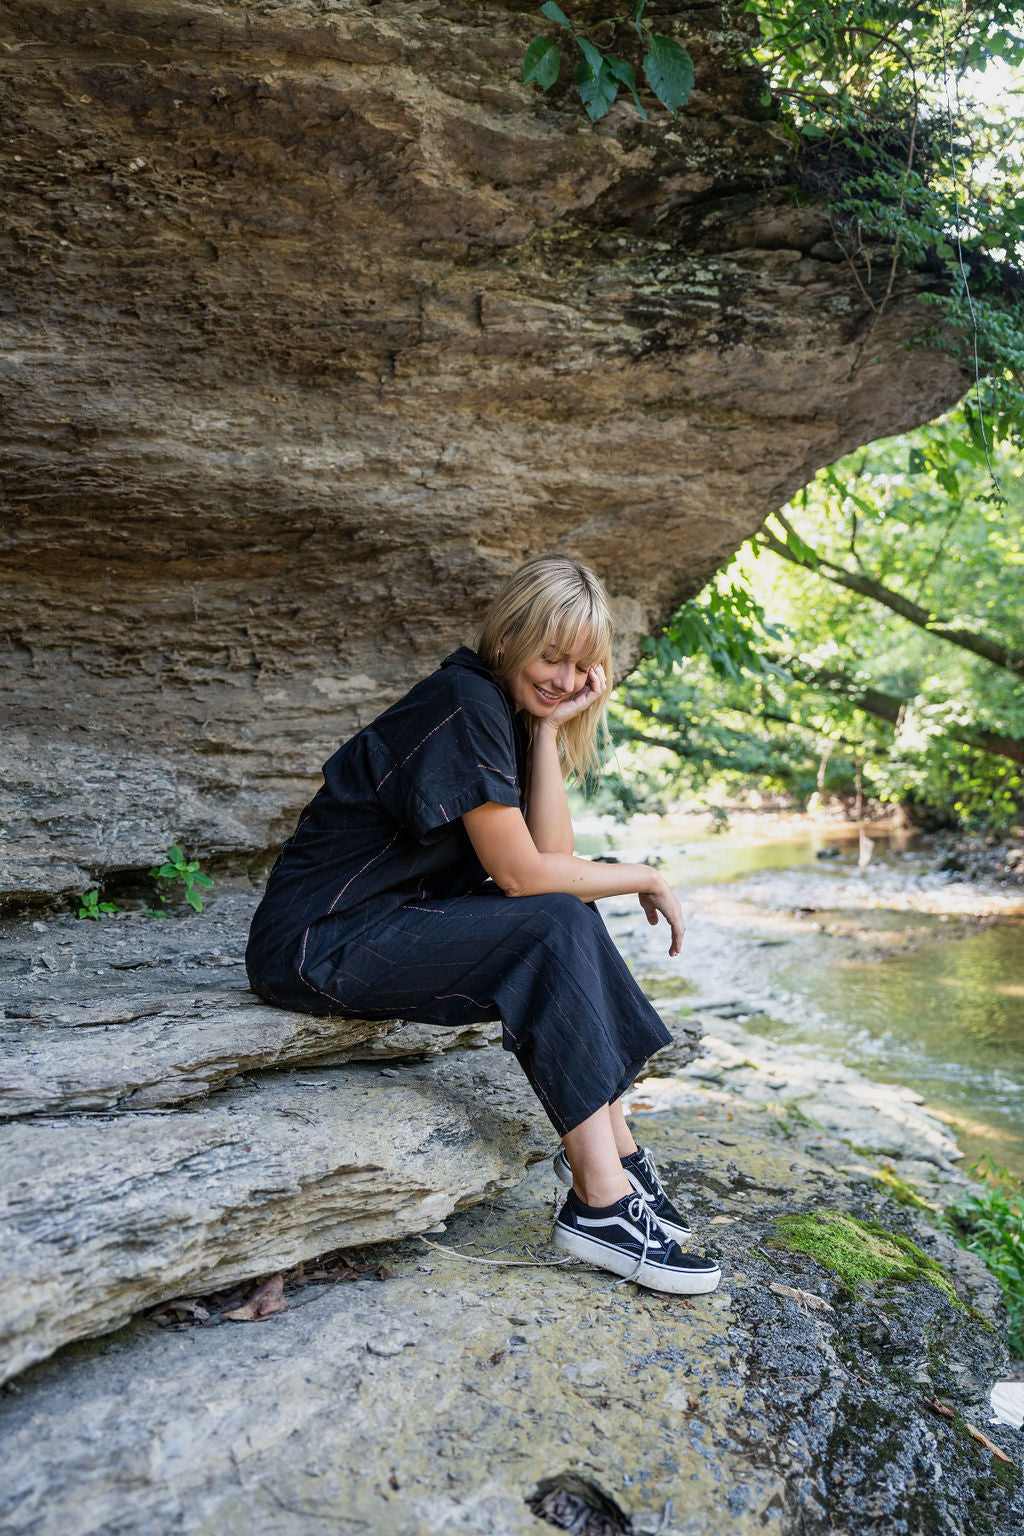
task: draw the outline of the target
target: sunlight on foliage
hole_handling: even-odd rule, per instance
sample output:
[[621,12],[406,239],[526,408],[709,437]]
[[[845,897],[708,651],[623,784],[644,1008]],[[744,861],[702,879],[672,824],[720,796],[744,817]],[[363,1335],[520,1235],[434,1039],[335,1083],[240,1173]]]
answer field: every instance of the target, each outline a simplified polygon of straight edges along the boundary
[[1005,438],[991,445],[1004,495],[997,494],[972,431],[969,406],[914,432],[872,445],[825,469],[740,552],[729,569],[645,646],[645,660],[615,695],[612,734],[659,805],[693,794],[786,793],[804,805],[813,794],[836,798],[852,811],[859,802],[902,803],[922,823],[1004,832],[1024,820],[1024,619],[1018,595],[1024,552],[1024,454]]

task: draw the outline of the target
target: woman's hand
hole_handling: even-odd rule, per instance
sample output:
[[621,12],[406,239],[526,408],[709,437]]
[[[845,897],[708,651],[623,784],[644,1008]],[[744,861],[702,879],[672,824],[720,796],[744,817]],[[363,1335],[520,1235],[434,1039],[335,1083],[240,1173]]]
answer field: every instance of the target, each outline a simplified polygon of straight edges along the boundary
[[583,711],[599,703],[607,692],[607,680],[603,667],[596,665],[589,669],[585,683],[575,694],[558,705],[543,723],[557,727],[562,725]]
[[664,916],[671,929],[670,957],[676,956],[680,951],[685,931],[685,923],[678,898],[662,877],[658,876],[657,882],[651,891],[639,893],[639,900],[651,925],[656,927],[659,913]]

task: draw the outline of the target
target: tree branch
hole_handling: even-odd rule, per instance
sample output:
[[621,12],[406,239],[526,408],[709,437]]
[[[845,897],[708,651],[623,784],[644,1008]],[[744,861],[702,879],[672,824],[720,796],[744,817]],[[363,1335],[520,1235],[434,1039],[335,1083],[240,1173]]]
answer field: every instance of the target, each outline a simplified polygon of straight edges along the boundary
[[[855,708],[898,727],[902,724],[908,706],[913,700],[888,694],[860,684],[843,672],[810,668],[801,668],[789,659],[785,664],[797,682],[840,695]],[[949,738],[981,751],[1024,764],[1024,741],[997,733],[983,730],[966,730],[950,724],[943,724],[943,732]]]
[[[867,574],[852,573],[822,557],[816,557],[816,564],[797,555],[788,545],[769,530],[763,528],[758,536],[760,545],[793,564],[814,572],[826,580],[881,604],[911,624],[946,642],[972,653],[1016,675],[1024,675],[1024,653],[1005,643],[963,628],[939,624],[929,610],[903,596]],[[792,531],[789,524],[779,517],[786,531]]]

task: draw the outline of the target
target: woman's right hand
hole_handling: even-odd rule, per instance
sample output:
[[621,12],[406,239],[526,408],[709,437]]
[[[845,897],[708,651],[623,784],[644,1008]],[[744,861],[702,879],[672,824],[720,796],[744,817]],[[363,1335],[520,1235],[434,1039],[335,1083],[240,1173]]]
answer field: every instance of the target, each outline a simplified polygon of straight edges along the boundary
[[656,875],[651,890],[639,892],[639,900],[651,925],[656,927],[659,913],[665,918],[671,928],[670,957],[675,957],[680,951],[685,931],[685,924],[680,903],[674,891],[660,875]]

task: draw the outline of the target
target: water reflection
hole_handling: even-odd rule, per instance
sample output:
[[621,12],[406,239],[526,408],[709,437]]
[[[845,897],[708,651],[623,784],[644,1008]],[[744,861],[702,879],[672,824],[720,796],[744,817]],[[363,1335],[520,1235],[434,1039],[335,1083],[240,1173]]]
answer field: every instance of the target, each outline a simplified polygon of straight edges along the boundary
[[642,981],[664,1009],[730,997],[754,1010],[746,1026],[763,1036],[840,1060],[879,1080],[907,1084],[946,1114],[969,1161],[986,1152],[1024,1177],[1024,917],[973,915],[1013,909],[1013,897],[958,882],[954,887],[932,873],[898,828],[887,838],[875,837],[869,869],[858,869],[858,830],[825,828],[800,836],[762,838],[741,831],[715,837],[653,818],[638,818],[626,828],[587,826],[585,851],[638,859],[653,851],[671,882],[690,892],[696,923],[693,949],[685,949],[678,970],[667,971],[648,954],[635,956]]

